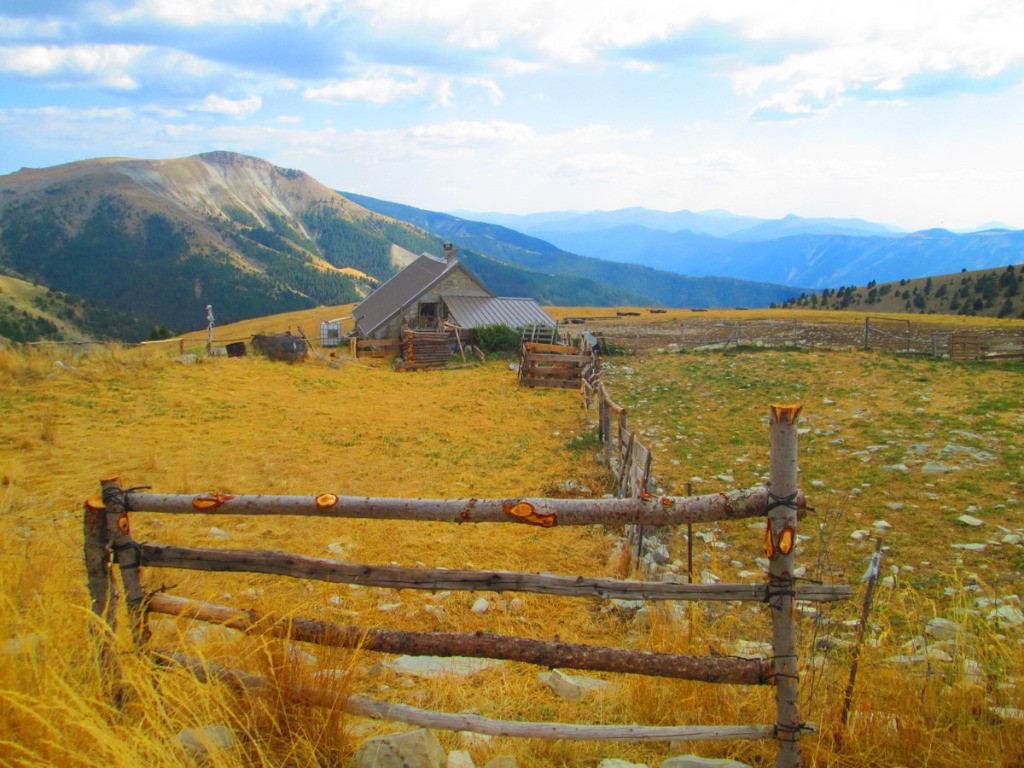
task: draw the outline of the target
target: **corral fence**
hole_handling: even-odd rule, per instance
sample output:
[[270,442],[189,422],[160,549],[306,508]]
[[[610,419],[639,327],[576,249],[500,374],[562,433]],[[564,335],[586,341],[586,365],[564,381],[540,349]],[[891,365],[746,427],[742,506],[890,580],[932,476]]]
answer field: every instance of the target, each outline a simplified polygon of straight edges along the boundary
[[[84,512],[84,554],[93,611],[113,628],[117,596],[111,565],[116,563],[135,641],[165,663],[183,666],[203,679],[218,677],[241,689],[267,688],[267,679],[148,646],[147,616],[154,612],[181,616],[291,640],[390,653],[506,659],[553,667],[646,675],[733,685],[776,686],[776,722],[763,725],[715,726],[588,725],[497,720],[478,715],[442,713],[304,686],[286,686],[286,692],[302,702],[337,707],[354,715],[399,721],[425,727],[517,737],[614,741],[776,739],[779,749],[776,766],[801,766],[800,736],[814,727],[801,719],[797,708],[798,672],[794,601],[825,602],[849,598],[849,587],[798,582],[794,575],[796,526],[803,499],[797,488],[797,423],[800,406],[770,407],[771,486],[689,497],[654,496],[648,493],[604,499],[507,498],[503,499],[424,499],[345,497],[329,493],[310,496],[163,494],[123,487],[116,477],[101,481],[101,495],[86,502]],[[200,548],[145,543],[132,538],[130,516],[145,513],[264,516],[269,515],[536,526],[540,530],[563,525],[664,526],[766,517],[765,546],[769,564],[765,583],[706,585],[516,572],[411,568],[346,563],[279,552]],[[704,657],[481,634],[399,632],[347,626],[305,618],[265,616],[146,589],[142,576],[154,568],[253,573],[393,589],[511,591],[593,599],[746,601],[761,602],[770,608],[773,630],[771,658]],[[105,672],[116,678],[116,661],[109,648],[103,656]]]
[[[730,349],[741,347],[792,347],[808,349],[873,350],[902,354],[954,359],[994,359],[1024,356],[1024,332],[995,328],[959,329],[942,327],[932,323],[886,317],[867,316],[863,325],[802,319],[766,319],[726,321],[704,318],[696,312],[694,319],[677,322],[640,321],[627,325],[617,324],[614,318],[594,318],[589,320],[587,328],[618,349],[640,353],[652,351],[673,352]],[[969,343],[963,339],[977,339]]]
[[520,384],[531,387],[580,388],[597,381],[600,374],[600,360],[598,356],[596,346],[591,346],[585,337],[581,337],[577,345],[556,344],[533,342],[524,342],[521,348],[518,379]]

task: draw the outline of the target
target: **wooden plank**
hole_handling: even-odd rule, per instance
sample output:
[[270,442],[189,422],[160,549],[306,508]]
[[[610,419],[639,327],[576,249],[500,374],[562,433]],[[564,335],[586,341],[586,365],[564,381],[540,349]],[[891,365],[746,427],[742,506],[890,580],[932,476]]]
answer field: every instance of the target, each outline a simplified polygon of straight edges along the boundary
[[152,596],[149,606],[151,612],[183,616],[271,636],[332,647],[357,648],[370,651],[418,656],[460,656],[518,661],[547,667],[646,675],[704,682],[743,685],[770,685],[771,663],[764,659],[743,659],[728,657],[705,657],[548,641],[480,633],[432,633],[386,630],[341,625],[299,617],[275,617],[158,593]]
[[557,388],[574,389],[579,386],[579,380],[547,379],[523,379],[523,385],[531,387],[544,387]]
[[[479,715],[441,713],[390,702],[379,702],[359,696],[344,696],[336,690],[328,690],[276,680],[271,684],[266,678],[225,668],[206,660],[199,660],[177,652],[157,651],[157,657],[162,663],[185,667],[200,680],[216,679],[244,691],[274,691],[275,696],[284,695],[304,704],[337,708],[357,716],[393,721],[429,728],[461,732],[466,731],[494,736],[589,741],[634,742],[704,741],[717,740],[758,740],[775,738],[775,725],[736,726],[649,726],[627,725],[582,725],[541,722],[494,720]],[[816,730],[812,724],[803,725],[809,731]]]
[[577,350],[572,346],[553,344],[547,344],[536,342],[525,342],[523,345],[524,351],[528,353],[535,352],[543,352],[565,354],[575,354]]
[[[562,576],[504,571],[484,571],[441,569],[415,569],[347,563],[263,550],[232,550],[197,548],[142,543],[137,545],[146,567],[161,567],[188,570],[270,574],[329,582],[398,589],[522,592],[565,596],[655,600],[766,601],[767,584],[716,584],[710,585],[628,581],[599,577]],[[801,584],[797,592],[799,599],[814,602],[826,602],[848,598],[850,587]]]

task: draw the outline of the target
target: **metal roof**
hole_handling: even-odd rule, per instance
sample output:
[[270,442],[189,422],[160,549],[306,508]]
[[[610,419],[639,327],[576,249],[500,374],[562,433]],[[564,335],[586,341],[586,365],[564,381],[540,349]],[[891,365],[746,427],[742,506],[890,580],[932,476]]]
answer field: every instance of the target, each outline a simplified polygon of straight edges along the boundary
[[363,335],[368,335],[420,295],[451,269],[460,263],[456,260],[448,262],[425,253],[389,279],[357,306],[353,312],[357,332]]
[[557,322],[541,308],[534,299],[524,298],[454,296],[444,296],[443,300],[448,309],[449,319],[464,328],[474,328],[486,325],[501,324],[514,328],[533,325],[556,326]]

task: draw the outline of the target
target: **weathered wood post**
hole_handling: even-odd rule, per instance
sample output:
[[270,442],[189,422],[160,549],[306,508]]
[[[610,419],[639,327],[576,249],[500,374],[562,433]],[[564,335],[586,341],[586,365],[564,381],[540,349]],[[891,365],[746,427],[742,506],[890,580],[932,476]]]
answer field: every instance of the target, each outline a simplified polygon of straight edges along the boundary
[[798,666],[796,620],[794,606],[795,584],[794,569],[798,497],[798,445],[797,422],[802,405],[771,405],[770,410],[770,500],[765,542],[766,554],[769,559],[769,603],[772,617],[777,709],[776,736],[779,743],[779,753],[775,764],[776,768],[799,768],[802,764],[799,748],[799,738],[803,726],[798,709]]
[[124,702],[118,687],[120,678],[117,657],[112,647],[113,635],[116,625],[117,594],[114,583],[110,576],[107,524],[104,506],[98,496],[85,501],[83,520],[83,550],[91,608],[96,617],[102,621],[91,625],[91,632],[96,639],[100,676],[106,690],[113,695],[118,707]]
[[114,559],[118,566],[125,595],[133,637],[138,645],[146,639],[144,605],[144,598],[139,571],[141,560],[140,550],[130,536],[130,529],[124,494],[119,477],[103,478],[101,484],[108,536]]

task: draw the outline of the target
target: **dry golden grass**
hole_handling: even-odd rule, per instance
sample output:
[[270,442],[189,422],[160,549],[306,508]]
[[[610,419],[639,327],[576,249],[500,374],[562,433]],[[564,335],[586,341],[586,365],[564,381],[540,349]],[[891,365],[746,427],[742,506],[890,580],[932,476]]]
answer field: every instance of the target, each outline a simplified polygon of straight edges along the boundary
[[[0,353],[0,626],[11,644],[0,670],[0,766],[190,765],[166,740],[185,728],[221,723],[239,731],[245,749],[218,759],[217,765],[346,765],[363,737],[402,728],[297,706],[274,694],[242,697],[182,673],[159,670],[130,652],[123,628],[117,637],[130,703],[121,711],[110,706],[97,671],[81,554],[81,505],[108,473],[158,491],[471,497],[549,494],[572,478],[603,494],[609,481],[594,460],[590,427],[575,392],[521,389],[504,363],[433,373],[402,374],[337,358],[336,368],[314,361],[292,366],[254,358],[216,358],[187,365],[156,346]],[[822,766],[961,765],[1020,765],[1024,727],[998,718],[988,707],[1023,708],[1020,632],[996,630],[972,613],[975,598],[1019,591],[1021,556],[1004,547],[966,554],[948,546],[972,535],[951,521],[972,503],[989,525],[1024,528],[1020,497],[1020,367],[954,364],[859,353],[743,352],[615,358],[609,383],[654,451],[656,472],[668,492],[725,490],[714,474],[733,474],[736,488],[756,484],[767,468],[766,408],[771,401],[804,401],[802,478],[816,511],[804,525],[809,576],[855,584],[871,544],[850,542],[849,533],[883,517],[892,523],[884,567],[903,565],[895,587],[880,588],[855,700],[855,729],[837,746],[837,720],[848,667],[848,649],[817,654],[817,672],[804,671],[803,714],[823,729],[804,743],[808,763]],[[659,608],[643,629],[587,601],[534,596],[488,595],[493,607],[482,615],[470,610],[476,594],[399,593],[257,576],[146,571],[146,586],[174,585],[173,593],[259,611],[386,628],[495,633],[698,653],[731,652],[736,639],[771,637],[761,606]],[[291,653],[286,643],[211,632],[201,644],[187,621],[154,618],[155,641],[286,682],[311,680],[315,671],[336,668],[342,690],[448,711],[474,710],[496,718],[658,724],[759,724],[773,719],[772,691],[608,675],[617,689],[580,703],[556,699],[535,680],[536,668],[514,663],[463,682],[407,683],[375,665],[384,655],[305,648],[316,660]],[[612,536],[599,530],[261,518],[132,514],[134,537],[150,542],[283,551],[361,562],[613,575]],[[591,766],[610,755],[653,765],[671,753],[666,745],[638,746],[497,739],[471,750],[479,765],[495,754],[515,753],[523,766]],[[966,686],[955,664],[905,667],[885,663],[935,615],[961,620],[975,636],[952,652],[979,662],[988,676],[984,685]],[[932,479],[880,469],[904,457],[903,444],[979,443],[956,432],[995,435],[998,459]],[[740,563],[754,571],[761,535],[741,525],[713,527],[728,548],[698,547],[698,564],[732,581]],[[771,743],[707,743],[682,750],[770,765],[775,749]],[[243,338],[259,330],[316,329],[312,313],[217,330],[219,338]],[[830,617],[847,621],[858,611],[854,604],[833,607]],[[809,652],[816,627],[802,622],[804,649]],[[439,734],[446,749],[461,745],[453,734]],[[887,714],[899,714],[899,730],[889,730]]]

